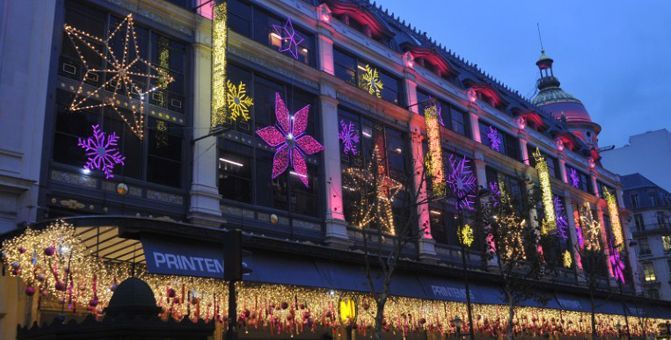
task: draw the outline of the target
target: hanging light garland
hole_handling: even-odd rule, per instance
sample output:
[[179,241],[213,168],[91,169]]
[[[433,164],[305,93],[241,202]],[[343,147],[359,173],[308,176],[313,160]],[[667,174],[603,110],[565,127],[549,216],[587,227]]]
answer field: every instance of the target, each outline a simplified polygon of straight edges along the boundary
[[[101,315],[117,286],[135,271],[135,276],[148,283],[154,293],[162,318],[200,320],[227,323],[227,282],[205,278],[146,274],[142,265],[132,269],[129,264],[107,262],[88,253],[85,244],[76,236],[76,229],[66,222],[58,221],[41,230],[27,229],[23,234],[2,243],[3,261],[10,269],[10,275],[20,277],[26,284],[25,293],[30,296],[39,293],[42,299],[53,299],[74,313],[81,307],[96,315]],[[242,332],[257,329],[276,335],[296,336],[325,327],[337,331],[342,323],[339,319],[339,303],[345,295],[355,301],[353,327],[362,336],[370,335],[374,326],[377,307],[374,299],[367,294],[316,288],[308,288],[284,285],[238,283],[238,324]],[[465,303],[391,296],[386,304],[383,325],[384,332],[404,336],[419,332],[435,335],[454,335],[457,329],[452,322],[457,316],[463,320],[467,317]],[[537,336],[560,335],[575,336],[591,334],[590,313],[530,307],[517,307],[513,321],[515,334],[519,336]],[[472,304],[474,332],[489,336],[501,336],[507,332],[508,307],[504,305]],[[617,334],[617,324],[625,324],[624,316],[598,313],[595,315],[598,336],[613,336]],[[658,334],[658,324],[664,324],[667,320],[648,318],[634,320],[629,318],[631,336]],[[462,333],[469,332],[465,324]]]
[[440,125],[438,121],[438,111],[437,104],[433,103],[432,105],[427,106],[424,110],[425,126],[426,124],[429,152],[430,162],[428,170],[431,178],[431,183],[433,194],[439,197],[444,195],[446,187],[444,173],[444,167],[442,155],[442,150],[440,136]]
[[556,230],[557,225],[554,207],[553,196],[551,186],[549,170],[546,162],[539,149],[537,148],[533,155],[535,162],[535,167],[538,173],[539,181],[542,197],[542,202],[544,209],[544,217],[541,226],[541,235],[547,235],[555,230]]
[[[78,87],[70,107],[70,111],[88,110],[94,108],[108,107],[114,110],[130,128],[139,139],[143,139],[144,133],[144,103],[146,95],[166,86],[175,80],[166,70],[157,67],[140,57],[141,53],[139,47],[132,14],[128,14],[105,38],[98,37],[66,24],[64,29],[69,39],[72,43],[85,69],[85,73]],[[103,69],[99,65],[89,65],[85,53],[81,51],[80,45],[85,47],[106,63]],[[93,91],[85,89],[86,80],[92,77],[99,78],[108,74],[108,79]],[[123,37],[122,44],[123,50],[121,54],[113,48],[118,35]],[[144,91],[142,83],[148,81],[156,81],[156,85]],[[105,88],[112,88],[111,95],[99,101],[99,96],[105,96]],[[120,96],[124,96],[130,102],[122,103]],[[146,72],[136,70],[141,66],[146,67]],[[144,78],[143,82],[138,80]]]
[[613,242],[615,247],[620,247],[624,245],[623,237],[623,233],[622,229],[619,215],[619,211],[616,197],[608,191],[608,189],[604,187],[604,196],[607,203],[611,226],[613,238]]

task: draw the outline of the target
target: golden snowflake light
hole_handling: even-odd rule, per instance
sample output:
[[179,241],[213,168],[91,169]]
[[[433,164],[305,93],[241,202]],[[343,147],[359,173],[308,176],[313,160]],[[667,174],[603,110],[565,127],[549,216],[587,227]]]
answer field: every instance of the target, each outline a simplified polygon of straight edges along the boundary
[[571,253],[569,250],[565,250],[563,253],[562,257],[563,259],[563,266],[566,268],[571,268],[573,263],[573,261]]
[[395,197],[403,187],[402,184],[388,176],[386,173],[384,165],[380,157],[380,151],[376,145],[373,152],[373,156],[366,169],[351,167],[344,170],[345,182],[348,187],[355,191],[359,191],[360,197],[355,203],[355,207],[352,218],[352,223],[359,228],[365,228],[371,225],[371,223],[376,223],[387,232],[393,235],[395,233],[393,212],[392,211],[392,203]]
[[360,87],[365,90],[371,95],[373,95],[379,98],[381,97],[381,92],[383,89],[383,83],[380,79],[378,70],[366,63],[363,70],[364,72],[361,76],[361,80]]
[[424,110],[425,124],[426,124],[429,152],[427,163],[427,169],[432,179],[431,183],[434,196],[441,196],[445,194],[446,187],[444,173],[444,166],[442,156],[442,151],[440,137],[440,127],[438,119],[438,109],[436,104],[427,106]]
[[610,218],[613,237],[614,237],[613,242],[614,246],[617,247],[623,245],[623,234],[619,215],[619,211],[617,201],[615,196],[608,191],[608,189],[604,188],[604,196],[607,203]]
[[233,121],[239,120],[246,121],[250,120],[249,107],[253,105],[254,103],[252,98],[247,96],[246,85],[244,82],[239,82],[237,86],[229,80],[227,80],[227,84],[226,101],[229,114],[228,120]]
[[474,241],[474,235],[472,227],[468,224],[466,224],[459,228],[458,233],[459,239],[462,244],[466,247],[470,247]]
[[548,169],[548,165],[540,151],[537,147],[536,150],[533,154],[534,159],[536,162],[536,169],[538,172],[538,181],[540,182],[541,192],[543,200],[543,208],[545,212],[541,226],[541,234],[546,235],[557,229],[557,225],[554,207],[554,203],[552,200],[552,187],[550,183],[550,173]]
[[[64,29],[69,39],[72,43],[85,69],[83,78],[78,87],[70,107],[71,112],[96,108],[108,107],[114,110],[130,128],[139,139],[143,139],[144,129],[144,104],[146,95],[166,86],[174,80],[166,71],[153,65],[142,58],[134,25],[133,15],[129,14],[103,39],[66,24]],[[94,53],[104,62],[104,66],[90,64],[81,48],[87,49]],[[99,87],[91,90],[85,81],[91,78],[106,79]],[[116,51],[113,47],[118,39],[121,39],[122,51]],[[157,84],[145,89],[145,85],[148,81]]]
[[226,1],[222,1],[214,6],[214,17],[212,23],[212,47],[211,51],[212,57],[211,104],[211,127],[215,127],[223,124],[227,122],[227,118],[226,111],[227,107],[226,84],[226,61],[227,38],[228,34],[227,29],[227,12]]

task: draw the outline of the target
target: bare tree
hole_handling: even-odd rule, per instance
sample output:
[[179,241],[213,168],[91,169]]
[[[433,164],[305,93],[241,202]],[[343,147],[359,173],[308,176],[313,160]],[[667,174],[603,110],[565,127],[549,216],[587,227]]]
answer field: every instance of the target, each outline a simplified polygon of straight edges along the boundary
[[[426,228],[418,229],[417,224],[419,216],[416,208],[442,197],[426,192],[426,168],[423,166],[410,172],[406,163],[403,174],[395,179],[388,175],[385,160],[376,146],[366,168],[351,167],[344,170],[344,181],[346,188],[354,197],[348,218],[352,224],[361,230],[365,270],[370,293],[376,304],[374,339],[381,339],[384,323],[384,310],[390,295],[389,289],[399,261],[402,256],[409,256],[407,246],[417,242]],[[421,178],[420,183],[414,183],[415,178]]]

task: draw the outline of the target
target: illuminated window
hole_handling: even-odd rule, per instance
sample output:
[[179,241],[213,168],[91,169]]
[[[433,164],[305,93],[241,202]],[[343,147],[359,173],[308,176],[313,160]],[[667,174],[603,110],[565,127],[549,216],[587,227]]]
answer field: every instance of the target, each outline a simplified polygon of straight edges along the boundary
[[654,282],[656,281],[656,277],[654,267],[652,263],[644,263],[643,266],[644,278],[645,282]]
[[671,235],[664,235],[660,238],[662,238],[662,243],[664,251],[667,252],[671,251]]
[[282,47],[282,40],[280,36],[276,33],[274,32],[270,32],[269,35],[269,39],[270,45],[278,49]]

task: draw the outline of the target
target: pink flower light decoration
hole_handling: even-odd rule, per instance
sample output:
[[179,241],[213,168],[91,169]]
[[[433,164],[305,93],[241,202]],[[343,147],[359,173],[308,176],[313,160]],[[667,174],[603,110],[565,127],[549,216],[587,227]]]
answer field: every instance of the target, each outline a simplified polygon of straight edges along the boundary
[[622,261],[620,253],[618,249],[612,246],[611,243],[610,248],[609,260],[612,268],[611,276],[617,280],[624,284],[625,282],[624,272],[625,266],[624,262]]
[[308,121],[308,116],[310,104],[297,111],[292,117],[289,112],[279,93],[275,93],[275,110],[276,122],[275,126],[270,126],[257,130],[256,134],[263,139],[265,143],[276,149],[273,161],[272,179],[274,179],[286,171],[291,163],[293,169],[297,176],[306,187],[308,187],[308,180],[307,167],[305,159],[305,155],[312,155],[323,150],[323,146],[311,136],[305,134]]
[[84,149],[87,157],[87,162],[83,168],[90,170],[95,169],[102,171],[107,179],[113,178],[113,169],[116,164],[124,165],[125,156],[120,153],[117,145],[119,138],[114,131],[108,135],[100,129],[99,125],[92,125],[93,134],[91,137],[78,139],[78,146]]

